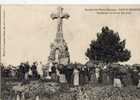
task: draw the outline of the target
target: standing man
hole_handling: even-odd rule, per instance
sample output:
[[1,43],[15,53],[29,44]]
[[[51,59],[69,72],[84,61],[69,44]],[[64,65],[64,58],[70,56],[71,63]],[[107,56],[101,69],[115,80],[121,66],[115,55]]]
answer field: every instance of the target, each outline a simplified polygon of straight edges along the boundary
[[37,65],[37,64],[38,63],[34,62],[31,68],[32,72],[32,76],[33,80],[38,78]]
[[24,64],[25,70],[25,78],[24,78],[26,82],[29,78],[28,79],[29,73],[30,66],[28,61]]
[[19,67],[19,75],[20,81],[24,81],[25,71],[25,67],[23,63],[21,63]]

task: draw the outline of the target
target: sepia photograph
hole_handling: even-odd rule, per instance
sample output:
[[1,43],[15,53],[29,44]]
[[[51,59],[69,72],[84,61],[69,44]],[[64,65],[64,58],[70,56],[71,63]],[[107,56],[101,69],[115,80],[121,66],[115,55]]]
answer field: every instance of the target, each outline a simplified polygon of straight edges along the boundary
[[0,94],[1,100],[140,100],[140,38],[140,5],[108,5],[94,4],[88,5],[84,4],[78,5],[66,4],[38,5],[40,4],[28,5],[25,4],[21,5],[10,5],[0,5],[0,79],[1,87]]

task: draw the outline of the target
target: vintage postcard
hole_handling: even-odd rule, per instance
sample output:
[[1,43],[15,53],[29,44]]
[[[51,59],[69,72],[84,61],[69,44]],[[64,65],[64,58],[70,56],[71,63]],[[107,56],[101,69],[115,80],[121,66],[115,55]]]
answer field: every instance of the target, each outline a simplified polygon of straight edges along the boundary
[[140,47],[139,43],[140,37],[140,5],[85,5],[46,5],[48,4],[40,5],[10,5],[0,5],[0,66],[1,70],[0,76],[1,90],[0,94],[1,100],[140,100]]

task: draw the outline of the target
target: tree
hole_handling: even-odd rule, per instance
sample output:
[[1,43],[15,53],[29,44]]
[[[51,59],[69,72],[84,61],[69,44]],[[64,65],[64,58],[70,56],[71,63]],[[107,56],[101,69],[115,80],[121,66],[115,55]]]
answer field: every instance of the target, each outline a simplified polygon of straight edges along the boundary
[[117,62],[121,61],[120,62],[128,61],[129,60],[131,56],[131,52],[129,50],[125,49],[126,40],[121,40],[119,35],[118,32],[114,32],[114,31],[110,29],[106,26],[107,27],[103,27],[101,33],[97,33],[97,38],[96,40],[92,40],[90,46],[87,50],[86,55],[90,60],[94,60],[101,61],[105,63],[110,63]]

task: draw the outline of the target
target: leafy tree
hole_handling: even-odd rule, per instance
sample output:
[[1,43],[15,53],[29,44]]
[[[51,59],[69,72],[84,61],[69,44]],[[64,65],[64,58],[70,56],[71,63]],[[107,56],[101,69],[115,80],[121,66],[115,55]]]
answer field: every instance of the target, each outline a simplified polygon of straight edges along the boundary
[[131,52],[129,50],[125,49],[126,40],[121,40],[119,35],[118,32],[114,32],[114,31],[110,29],[106,26],[107,27],[103,27],[101,33],[97,33],[97,38],[96,40],[92,40],[90,46],[87,50],[86,55],[90,60],[94,60],[101,61],[105,63],[110,63],[117,62],[121,61],[120,62],[128,61],[129,60],[131,56]]

